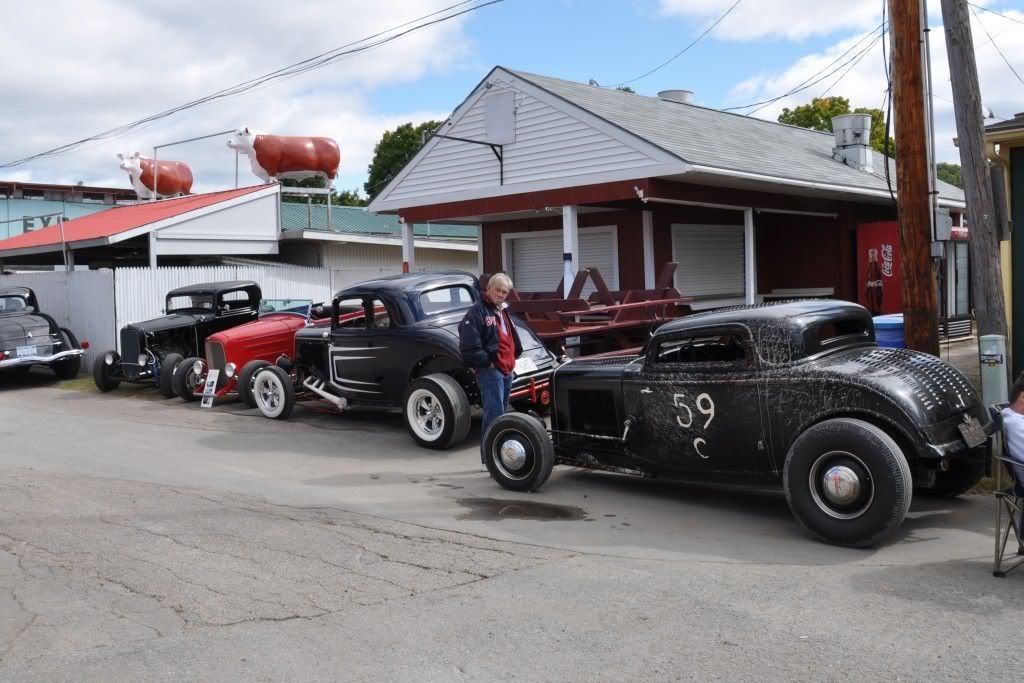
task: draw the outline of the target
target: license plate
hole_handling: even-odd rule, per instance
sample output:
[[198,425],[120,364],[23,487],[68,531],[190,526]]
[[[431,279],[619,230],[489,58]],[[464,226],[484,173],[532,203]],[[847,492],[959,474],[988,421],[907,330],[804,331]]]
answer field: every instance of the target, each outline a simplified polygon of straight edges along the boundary
[[957,426],[961,434],[968,447],[973,448],[982,445],[987,439],[985,432],[978,420],[972,417]]
[[537,366],[529,357],[522,357],[515,362],[514,373],[516,376],[526,374],[539,370]]
[[35,356],[37,353],[37,347],[34,345],[28,345],[26,346],[18,346],[16,349],[16,356],[18,357]]

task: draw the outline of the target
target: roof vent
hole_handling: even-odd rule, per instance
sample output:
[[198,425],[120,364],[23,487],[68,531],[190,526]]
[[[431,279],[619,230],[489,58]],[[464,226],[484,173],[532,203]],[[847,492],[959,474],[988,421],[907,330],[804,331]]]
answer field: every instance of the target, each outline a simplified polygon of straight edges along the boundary
[[868,114],[849,114],[831,118],[836,146],[833,150],[833,157],[860,171],[867,172],[873,172],[873,158],[870,140],[872,117]]
[[658,92],[658,97],[663,100],[677,103],[688,104],[690,103],[693,95],[692,91],[683,89],[671,89]]

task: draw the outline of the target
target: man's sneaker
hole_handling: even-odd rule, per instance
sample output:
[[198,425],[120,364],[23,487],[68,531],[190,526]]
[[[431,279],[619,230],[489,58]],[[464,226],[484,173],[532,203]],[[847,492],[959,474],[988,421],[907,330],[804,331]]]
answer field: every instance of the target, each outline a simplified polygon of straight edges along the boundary
[[483,472],[489,472],[488,468],[486,464],[482,462],[480,465],[480,471]]

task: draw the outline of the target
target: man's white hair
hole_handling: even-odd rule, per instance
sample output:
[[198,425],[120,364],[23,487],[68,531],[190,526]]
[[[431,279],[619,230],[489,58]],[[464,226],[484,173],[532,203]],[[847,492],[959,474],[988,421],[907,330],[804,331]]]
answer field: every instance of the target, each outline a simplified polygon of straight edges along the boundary
[[501,286],[510,291],[513,287],[512,279],[506,274],[501,272],[493,274],[488,280],[487,285],[488,290],[497,286]]

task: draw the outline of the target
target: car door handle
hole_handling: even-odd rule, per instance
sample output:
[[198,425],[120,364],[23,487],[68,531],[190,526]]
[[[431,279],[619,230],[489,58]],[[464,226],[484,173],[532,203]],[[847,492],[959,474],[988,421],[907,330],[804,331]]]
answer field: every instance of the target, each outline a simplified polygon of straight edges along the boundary
[[651,394],[653,390],[647,387],[646,387],[641,389],[640,388],[640,393],[643,394]]

